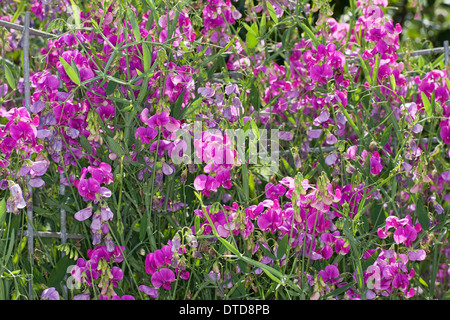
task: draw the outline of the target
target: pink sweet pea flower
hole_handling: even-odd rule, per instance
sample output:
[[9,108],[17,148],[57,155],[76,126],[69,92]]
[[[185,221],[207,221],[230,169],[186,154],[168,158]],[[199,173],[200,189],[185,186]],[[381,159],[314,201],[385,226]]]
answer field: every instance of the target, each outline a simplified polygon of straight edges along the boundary
[[151,278],[152,285],[156,288],[163,287],[163,289],[168,290],[172,289],[170,283],[175,281],[175,276],[174,272],[170,269],[166,268],[163,268],[153,274]]

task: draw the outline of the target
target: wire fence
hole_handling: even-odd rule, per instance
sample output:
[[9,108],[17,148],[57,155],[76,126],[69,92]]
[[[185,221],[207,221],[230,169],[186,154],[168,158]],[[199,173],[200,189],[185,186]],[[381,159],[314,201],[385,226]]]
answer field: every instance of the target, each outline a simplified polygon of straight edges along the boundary
[[[68,239],[82,240],[85,236],[81,234],[67,233],[66,212],[62,207],[60,210],[60,232],[55,232],[35,231],[33,227],[33,190],[29,183],[29,175],[27,181],[27,188],[31,196],[31,200],[27,208],[27,230],[23,232],[18,232],[18,236],[24,236],[28,237],[28,254],[29,262],[31,266],[31,271],[34,261],[34,238],[36,237],[61,239],[61,244],[66,243]],[[36,36],[46,38],[46,39],[56,37],[56,35],[30,28],[30,12],[25,12],[24,22],[24,26],[17,24],[0,20],[0,26],[11,29],[17,30],[23,32],[23,56],[24,78],[24,105],[30,113],[31,94],[30,85],[29,52],[30,36]],[[444,54],[444,64],[447,65],[449,61],[449,41],[444,41],[444,46],[436,48],[415,51],[411,53],[411,56],[419,56],[433,54]],[[327,152],[337,150],[337,147],[331,146],[330,147],[316,148],[311,149],[312,152],[318,153],[322,151]],[[28,285],[29,300],[33,300],[33,278],[32,275]],[[64,196],[65,192],[65,188],[64,184],[60,183],[59,188],[59,194]],[[237,73],[231,75],[235,78],[241,78],[242,74]],[[214,76],[220,81],[222,77],[221,73]],[[427,143],[429,139],[424,138],[420,141]],[[431,142],[438,142],[437,138],[433,138]],[[60,179],[64,178],[64,174],[61,172]],[[66,254],[64,251],[60,253],[62,257]],[[67,286],[63,288],[67,295]],[[399,56],[403,56],[402,52]]]

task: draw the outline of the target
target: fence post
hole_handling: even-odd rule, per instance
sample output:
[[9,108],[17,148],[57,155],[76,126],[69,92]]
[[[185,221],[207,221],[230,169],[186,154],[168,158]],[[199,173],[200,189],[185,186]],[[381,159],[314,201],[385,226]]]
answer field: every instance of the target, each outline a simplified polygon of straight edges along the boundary
[[444,42],[444,64],[447,65],[449,61],[449,42],[450,41],[446,40]]
[[[33,262],[34,244],[33,217],[33,194],[31,185],[29,183],[30,177],[28,174],[27,179],[27,190],[30,194],[30,198],[29,202],[27,206],[27,224],[28,246],[28,251],[30,266],[31,277],[28,283],[28,288],[29,300],[33,300]],[[30,12],[25,12],[24,24],[23,41],[23,54],[24,76],[25,106],[29,113],[30,111],[31,104],[30,83],[29,55],[29,39],[30,17]]]
[[[66,210],[63,208],[61,208],[60,213],[60,221],[61,225],[60,228],[61,240],[61,244],[65,244],[67,241],[67,235],[66,214]],[[60,177],[59,190],[60,195],[65,195],[65,186],[62,182],[61,184],[61,180],[64,176],[64,173],[60,173]],[[67,299],[68,297],[68,289],[67,287],[64,283],[62,287],[66,298]],[[61,251],[61,257],[65,257],[65,251]],[[67,279],[67,275],[63,278]]]

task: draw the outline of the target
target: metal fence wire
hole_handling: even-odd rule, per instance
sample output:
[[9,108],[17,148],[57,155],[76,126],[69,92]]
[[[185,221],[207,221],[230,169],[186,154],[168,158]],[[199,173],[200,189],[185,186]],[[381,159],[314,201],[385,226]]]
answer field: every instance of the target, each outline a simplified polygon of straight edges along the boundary
[[[35,236],[47,238],[57,238],[61,239],[61,244],[66,243],[68,239],[77,239],[79,240],[85,237],[81,234],[67,233],[66,216],[66,212],[62,207],[60,210],[60,232],[51,232],[35,231],[33,228],[33,205],[32,188],[29,183],[29,175],[27,181],[27,188],[30,193],[31,200],[27,207],[27,231],[18,233],[19,236],[24,236],[28,237],[28,256],[31,269],[34,263],[33,254],[34,256],[34,240]],[[23,52],[24,82],[24,95],[25,93],[24,103],[26,108],[30,112],[31,95],[30,86],[29,52],[30,36],[37,36],[45,38],[52,38],[56,35],[30,28],[30,12],[25,12],[24,21],[24,25],[22,25],[0,20],[0,26],[10,29],[18,30],[23,32]],[[440,54],[444,53],[444,64],[447,65],[449,61],[449,41],[446,40],[443,47],[415,51],[410,54],[412,56],[419,56],[433,54]],[[33,278],[32,274],[28,286],[29,299],[33,300]],[[65,186],[60,182],[59,189],[59,195],[65,195]],[[335,147],[324,147],[322,151],[332,151],[338,149]],[[317,148],[310,151],[319,152],[320,150]],[[63,287],[66,294],[67,294],[67,288]],[[429,141],[425,137],[423,141]],[[61,179],[65,175],[61,173]],[[433,139],[434,143],[438,139]],[[65,255],[64,250],[61,255]],[[400,57],[404,54],[399,54]],[[238,73],[237,77],[241,76]],[[220,74],[217,76],[220,78]]]

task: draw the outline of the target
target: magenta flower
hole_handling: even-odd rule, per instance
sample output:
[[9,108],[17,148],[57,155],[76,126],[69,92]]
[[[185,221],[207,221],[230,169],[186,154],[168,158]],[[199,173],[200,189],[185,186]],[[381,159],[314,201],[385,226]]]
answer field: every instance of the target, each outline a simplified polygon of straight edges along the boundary
[[92,207],[88,207],[79,211],[74,215],[75,219],[79,221],[83,221],[91,217],[92,213]]
[[113,182],[113,176],[111,172],[111,167],[109,164],[102,162],[96,167],[89,166],[87,170],[91,174],[92,178],[96,180],[99,184],[109,184]]
[[445,143],[448,145],[450,145],[450,126],[442,126],[440,132],[440,136],[444,142]]
[[163,287],[163,289],[168,290],[172,289],[171,288],[170,282],[171,283],[175,281],[175,276],[174,272],[170,269],[166,268],[161,268],[160,270],[156,272],[152,275],[151,280],[152,283],[155,288]]
[[275,233],[275,232],[278,228],[278,227],[282,225],[282,219],[278,212],[273,209],[269,209],[266,213],[262,214],[258,217],[257,223],[259,228],[263,231],[271,230],[270,231],[271,233]]
[[207,180],[207,176],[204,174],[200,174],[202,175],[197,176],[194,181],[194,188],[199,191],[204,190],[206,186]]
[[333,71],[331,67],[327,64],[323,64],[325,65],[315,65],[311,68],[310,72],[311,80],[320,84],[325,84],[327,83],[327,79],[331,78],[333,75]]
[[111,280],[115,288],[116,287],[118,286],[117,282],[122,280],[124,275],[122,270],[121,269],[121,268],[115,266],[111,268],[111,273],[113,277]]
[[375,175],[378,175],[381,171],[383,168],[382,162],[380,157],[377,151],[374,151],[374,152],[371,158],[370,159],[370,172]]
[[347,150],[347,156],[351,159],[356,159],[357,146],[350,146]]
[[60,300],[60,298],[59,294],[54,287],[52,287],[47,289],[46,289],[42,292],[41,297],[42,300]]
[[139,290],[143,292],[153,298],[158,298],[159,294],[158,289],[150,287],[144,285],[140,285],[142,286],[139,286]]
[[21,139],[25,142],[34,142],[36,138],[35,137],[35,131],[29,124],[22,121],[19,121],[16,126],[15,124],[10,125],[10,134],[13,139],[17,141]]
[[147,144],[149,144],[151,140],[153,140],[158,135],[158,131],[155,129],[151,127],[143,128],[145,127],[140,127],[136,130],[135,137],[135,138],[140,137],[142,143]]
[[84,292],[86,293],[79,294],[73,297],[73,300],[90,300],[90,297],[89,292]]
[[120,298],[117,294],[116,296],[113,296],[111,300],[135,300],[135,298],[133,296],[129,295],[124,295],[121,297]]
[[96,201],[96,194],[100,192],[100,183],[95,179],[91,177],[92,178],[85,179],[81,179],[78,184],[77,188],[79,192],[79,194],[87,200]]
[[322,277],[323,281],[326,283],[330,284],[334,284],[340,282],[341,279],[339,279],[340,273],[336,265],[337,264],[334,264],[326,266],[324,270],[319,271],[319,276]]
[[414,261],[421,261],[425,260],[426,256],[426,252],[425,251],[421,249],[421,250],[414,251],[410,251],[408,252],[408,256],[409,260]]

